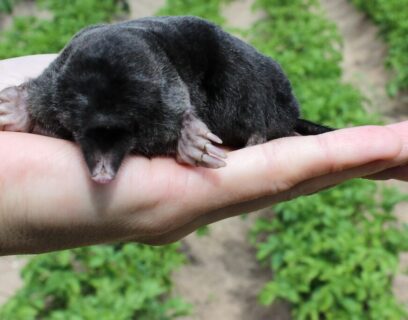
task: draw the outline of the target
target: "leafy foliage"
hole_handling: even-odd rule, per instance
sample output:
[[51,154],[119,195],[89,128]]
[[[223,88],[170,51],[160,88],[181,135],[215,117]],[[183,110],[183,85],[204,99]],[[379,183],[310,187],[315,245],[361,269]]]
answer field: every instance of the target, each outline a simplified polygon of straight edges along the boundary
[[265,237],[258,245],[257,259],[267,263],[275,272],[275,279],[266,285],[260,297],[262,303],[268,304],[277,299],[289,300],[294,306],[295,319],[402,319],[405,314],[391,293],[392,275],[396,271],[401,244],[407,244],[407,235],[398,228],[391,209],[401,199],[387,189],[384,194],[393,197],[383,201],[382,207],[374,200],[368,201],[378,194],[375,184],[366,185],[362,180],[340,186],[333,190],[320,193],[311,197],[305,197],[275,207],[276,217],[272,220],[258,220],[253,230],[254,234]]
[[[257,258],[274,269],[275,279],[267,283],[259,299],[267,305],[277,299],[286,299],[292,303],[294,318],[299,319],[402,319],[406,314],[391,293],[392,276],[396,269],[398,252],[404,249],[401,244],[408,243],[404,233],[398,227],[392,213],[393,208],[403,197],[389,189],[379,189],[375,183],[357,180],[313,196],[305,197],[276,206],[276,217],[271,220],[259,220],[254,227],[252,238],[258,249]],[[0,312],[0,319],[120,319],[168,319],[186,310],[185,305],[177,300],[165,298],[171,287],[169,275],[171,270],[182,262],[175,246],[156,248],[130,244],[123,246],[99,246],[39,256],[33,259],[24,271],[25,286]],[[323,19],[315,0],[258,0],[257,5],[267,13],[267,17],[255,25],[251,33],[253,44],[260,50],[278,60],[289,75],[307,118],[337,127],[377,122],[376,118],[363,111],[360,94],[350,86],[341,83],[340,54],[338,50],[340,40],[334,27]],[[16,21],[12,29],[3,34],[3,44],[0,50],[0,57],[59,50],[76,30],[88,24],[109,20],[113,13],[117,12],[115,1],[79,0],[41,0],[42,6],[54,13],[51,21],[23,18]],[[224,23],[218,9],[223,0],[169,0],[160,14],[188,14],[200,16],[218,23]]]
[[226,2],[226,0],[167,0],[165,6],[156,14],[161,15],[188,15],[197,16],[211,21],[218,24],[221,24],[225,22],[225,20],[220,13],[220,7],[222,2]]
[[38,4],[44,9],[50,11],[52,18],[48,20],[34,17],[16,17],[11,28],[5,31],[0,35],[2,39],[2,44],[0,47],[0,59],[30,54],[49,53],[56,52],[62,49],[74,34],[82,28],[88,25],[109,21],[115,14],[119,13],[119,8],[116,0],[106,0],[102,1],[96,0],[37,0]]
[[[391,290],[392,276],[396,271],[399,253],[407,241],[405,232],[398,227],[392,210],[396,203],[406,198],[389,189],[381,189],[373,182],[355,180],[331,190],[278,205],[274,219],[256,221],[251,238],[258,248],[257,258],[274,269],[274,279],[266,284],[260,296],[261,303],[269,304],[279,298],[291,301],[294,319],[402,319],[406,313],[396,301]],[[264,53],[278,60],[289,76],[302,106],[306,118],[337,127],[378,122],[375,117],[366,113],[362,107],[362,96],[349,85],[341,84],[341,55],[338,51],[340,40],[334,26],[325,20],[316,0],[295,0],[291,1],[273,0],[257,0],[256,5],[267,13],[267,17],[255,25],[252,31],[252,43]]]
[[[158,248],[134,244],[97,246],[37,256],[31,259],[23,271],[24,287],[0,309],[0,320],[60,319],[103,320],[117,319],[160,320],[172,319],[177,316],[188,312],[189,307],[179,299],[168,297],[172,287],[170,273],[183,262],[183,255],[179,253],[177,244]],[[41,7],[48,10],[53,14],[51,20],[44,20],[31,17],[16,18],[12,26],[1,35],[0,57],[4,58],[29,54],[55,52],[61,49],[74,33],[86,25],[109,21],[118,11],[119,1],[111,0],[40,0]]]
[[407,38],[408,30],[408,0],[372,0],[368,1],[362,0],[351,0],[355,5],[367,13],[379,26],[389,46],[387,64],[395,73],[395,77],[388,86],[389,92],[392,95],[396,94],[399,89],[408,89],[408,42]]
[[56,320],[69,319],[92,320],[96,319],[111,320],[125,320],[129,319],[148,320],[166,320],[185,314],[190,307],[179,299],[166,298],[166,294],[171,290],[170,272],[183,262],[183,257],[177,251],[178,246],[174,245],[163,247],[153,247],[142,245],[128,244],[111,246],[97,246],[41,255],[32,258],[23,271],[24,286],[0,311],[0,319],[7,320],[49,319]]
[[[165,4],[157,13],[157,15],[188,15],[200,17],[206,19],[215,23],[219,25],[224,25],[225,21],[224,17],[220,13],[221,4],[231,0],[213,0],[209,1],[197,0],[166,0]],[[210,226],[203,226],[197,229],[196,234],[201,237],[208,236],[210,233]]]
[[0,0],[0,15],[2,12],[11,13],[12,11],[15,0]]

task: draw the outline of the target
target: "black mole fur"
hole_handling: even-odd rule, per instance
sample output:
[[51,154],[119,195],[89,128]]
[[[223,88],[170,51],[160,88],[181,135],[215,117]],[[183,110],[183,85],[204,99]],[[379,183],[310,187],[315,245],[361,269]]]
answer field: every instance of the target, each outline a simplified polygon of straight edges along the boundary
[[182,117],[186,110],[192,109],[211,131],[223,140],[224,145],[236,148],[244,147],[254,134],[269,140],[291,135],[296,131],[302,134],[318,134],[332,129],[299,119],[300,112],[289,81],[276,61],[261,54],[251,46],[224,31],[216,25],[196,17],[154,17],[108,25],[91,26],[79,32],[41,76],[28,83],[29,110],[33,121],[44,130],[54,135],[79,142],[88,161],[97,150],[109,150],[114,142],[113,157],[118,168],[123,157],[130,151],[146,156],[175,155],[182,125]]

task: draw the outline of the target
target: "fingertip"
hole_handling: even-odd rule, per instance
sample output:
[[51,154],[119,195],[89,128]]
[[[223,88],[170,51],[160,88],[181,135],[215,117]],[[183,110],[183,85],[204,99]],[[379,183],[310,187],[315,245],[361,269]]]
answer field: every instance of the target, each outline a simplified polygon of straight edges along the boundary
[[359,127],[341,129],[320,135],[310,136],[289,137],[274,140],[267,143],[242,150],[231,154],[232,167],[239,167],[244,163],[236,158],[240,154],[249,158],[245,162],[246,169],[252,168],[252,174],[257,177],[258,185],[262,185],[261,180],[272,189],[282,191],[305,180],[328,174],[342,171],[376,161],[395,159],[402,150],[402,141],[396,133],[386,127],[376,126],[363,126]]
[[[338,141],[343,147],[348,144],[352,144],[358,148],[353,148],[356,154],[361,153],[368,157],[371,157],[376,160],[386,160],[395,158],[401,151],[403,147],[402,139],[390,128],[383,126],[368,125],[358,127],[343,129],[327,133],[321,136],[327,136],[330,141],[331,135],[342,141]],[[330,143],[336,143],[336,141],[331,141]]]

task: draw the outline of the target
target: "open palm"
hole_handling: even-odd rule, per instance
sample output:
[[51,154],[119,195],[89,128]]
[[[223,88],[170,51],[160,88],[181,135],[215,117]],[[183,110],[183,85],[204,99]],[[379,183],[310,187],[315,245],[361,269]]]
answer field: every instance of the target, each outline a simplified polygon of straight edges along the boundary
[[[218,170],[183,166],[170,158],[159,158],[149,159],[137,156],[129,156],[123,164],[115,180],[107,185],[98,185],[91,180],[79,149],[74,143],[64,140],[23,133],[0,132],[0,254],[31,253],[70,248],[90,244],[120,241],[135,241],[153,244],[162,244],[177,240],[201,226],[245,212],[251,211],[302,195],[312,193],[356,177],[368,177],[382,179],[394,178],[408,181],[408,144],[408,122],[387,126],[369,126],[344,129],[317,136],[282,138],[260,145],[229,152],[226,167]],[[8,86],[17,84],[37,75],[54,59],[56,55],[40,55],[0,61],[0,90]]]

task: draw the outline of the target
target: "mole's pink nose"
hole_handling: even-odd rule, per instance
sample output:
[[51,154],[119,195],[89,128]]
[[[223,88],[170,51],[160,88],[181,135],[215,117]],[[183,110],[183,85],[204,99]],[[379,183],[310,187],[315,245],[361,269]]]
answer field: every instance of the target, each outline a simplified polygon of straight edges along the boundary
[[114,176],[109,174],[95,174],[97,175],[92,175],[92,180],[100,184],[106,184],[113,180],[114,178]]
[[91,169],[91,178],[96,182],[102,184],[106,184],[113,180],[116,174],[116,172],[113,168],[111,163],[109,162],[107,158],[101,157],[94,168]]

